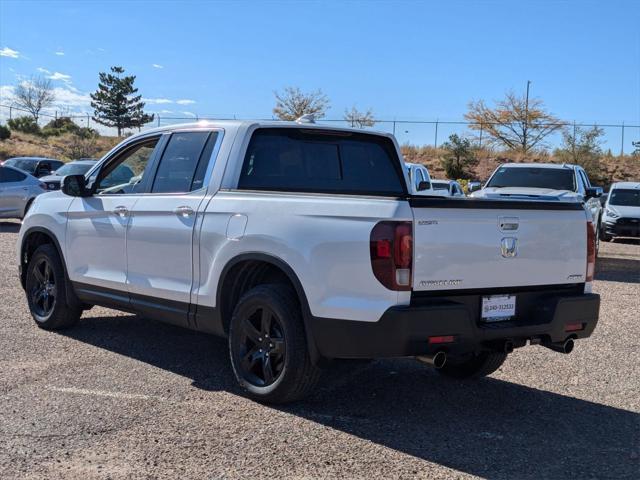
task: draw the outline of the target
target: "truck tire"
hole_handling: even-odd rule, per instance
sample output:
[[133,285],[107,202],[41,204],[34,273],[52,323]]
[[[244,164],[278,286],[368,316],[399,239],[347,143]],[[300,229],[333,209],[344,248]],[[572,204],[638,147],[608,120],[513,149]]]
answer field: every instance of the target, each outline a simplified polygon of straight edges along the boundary
[[46,330],[56,330],[70,327],[77,323],[82,313],[80,306],[67,303],[67,292],[68,284],[59,254],[54,246],[50,244],[45,244],[37,248],[27,265],[26,282],[25,286],[30,313],[38,326]]
[[484,377],[498,370],[507,358],[507,354],[500,352],[484,352],[461,363],[447,363],[437,371],[442,374],[449,377],[459,379],[468,379]]
[[284,403],[301,399],[315,387],[320,375],[320,369],[313,364],[309,355],[300,306],[294,290],[287,285],[275,284],[268,284],[255,287],[242,296],[235,308],[230,323],[228,341],[232,367],[238,383],[251,397],[259,401],[269,403]]

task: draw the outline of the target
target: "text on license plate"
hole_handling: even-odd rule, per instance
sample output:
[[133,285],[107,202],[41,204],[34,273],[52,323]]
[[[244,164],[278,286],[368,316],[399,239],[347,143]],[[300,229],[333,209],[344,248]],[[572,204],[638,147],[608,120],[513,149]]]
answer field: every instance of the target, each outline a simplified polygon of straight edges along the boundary
[[516,296],[514,295],[494,295],[492,296],[486,296],[482,297],[482,303],[481,318],[487,321],[495,321],[506,320],[515,316]]

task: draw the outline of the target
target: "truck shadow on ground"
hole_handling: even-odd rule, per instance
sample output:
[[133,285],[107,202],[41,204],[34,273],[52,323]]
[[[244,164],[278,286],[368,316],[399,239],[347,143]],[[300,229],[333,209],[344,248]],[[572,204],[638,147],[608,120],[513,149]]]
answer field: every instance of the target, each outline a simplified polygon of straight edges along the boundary
[[0,233],[18,233],[20,229],[22,223],[16,222],[4,221],[0,221]]
[[632,258],[616,257],[606,257],[602,256],[597,258],[595,280],[613,281],[629,283],[640,283],[640,260]]
[[[640,442],[640,414],[493,378],[461,383],[442,378],[434,371],[411,360],[386,360],[367,363],[342,362],[326,371],[318,391],[307,400],[292,405],[272,407],[397,451],[474,475],[491,478],[632,478],[638,473],[638,446]],[[75,328],[63,333],[72,338],[141,361],[191,379],[193,387],[210,391],[224,390],[241,395],[230,369],[225,340],[134,316],[88,317]]]

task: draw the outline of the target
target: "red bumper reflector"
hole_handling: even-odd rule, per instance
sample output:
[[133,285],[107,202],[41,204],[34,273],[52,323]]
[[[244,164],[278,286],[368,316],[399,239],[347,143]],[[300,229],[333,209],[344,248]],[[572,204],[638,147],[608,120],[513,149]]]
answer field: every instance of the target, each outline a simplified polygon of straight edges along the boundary
[[567,324],[565,327],[565,332],[570,332],[583,330],[584,326],[582,323],[578,323],[574,324]]
[[434,336],[428,337],[428,343],[430,344],[434,344],[451,343],[455,341],[455,336],[451,335],[447,335],[449,336]]

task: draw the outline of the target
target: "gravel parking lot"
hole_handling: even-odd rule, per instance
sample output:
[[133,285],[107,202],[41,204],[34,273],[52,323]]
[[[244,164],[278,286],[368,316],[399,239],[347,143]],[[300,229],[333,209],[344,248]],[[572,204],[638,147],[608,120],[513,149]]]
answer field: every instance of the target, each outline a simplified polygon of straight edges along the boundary
[[17,276],[14,253],[19,223],[0,221],[0,478],[121,478],[372,477],[469,478],[640,478],[640,245],[636,243],[602,244],[595,289],[602,296],[601,319],[593,338],[578,342],[572,355],[561,355],[540,347],[519,348],[491,378],[458,384],[411,360],[344,363],[328,371],[318,392],[305,402],[280,408],[265,407],[243,397],[234,384],[223,340],[101,308],[91,309],[75,329],[58,333],[41,331],[31,320]]

